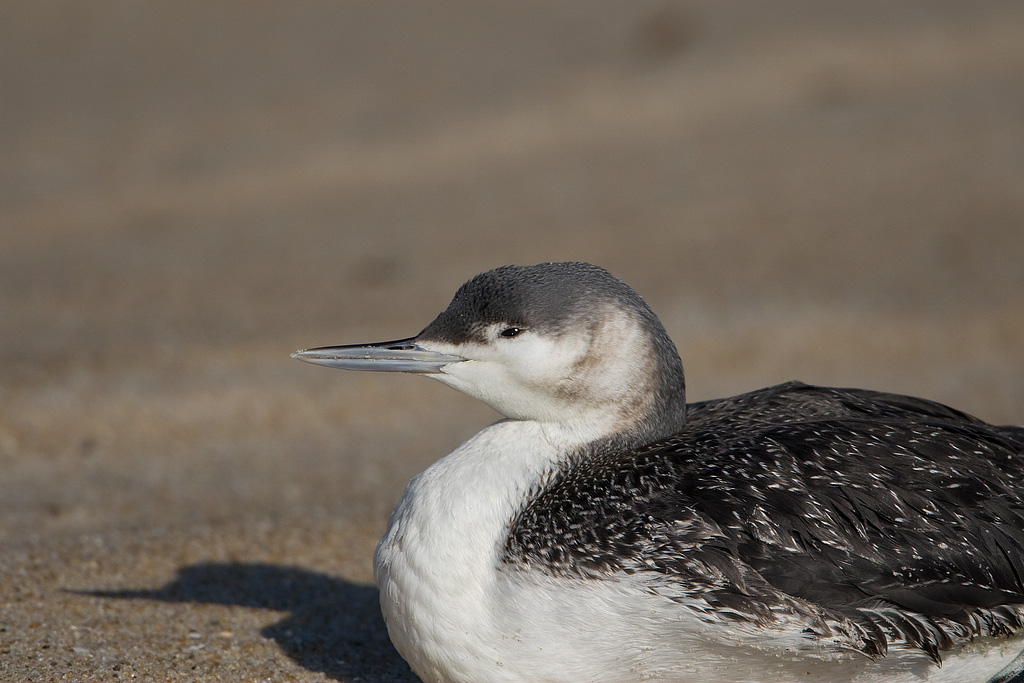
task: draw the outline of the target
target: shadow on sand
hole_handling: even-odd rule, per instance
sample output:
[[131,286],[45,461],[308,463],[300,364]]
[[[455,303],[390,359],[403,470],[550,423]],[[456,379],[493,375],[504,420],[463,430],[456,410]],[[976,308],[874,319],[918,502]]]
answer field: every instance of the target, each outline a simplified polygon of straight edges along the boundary
[[301,568],[263,564],[211,563],[193,565],[180,569],[176,579],[162,588],[145,590],[93,591],[74,591],[82,595],[127,599],[145,599],[181,603],[202,603],[262,608],[290,612],[286,618],[261,630],[261,634],[276,641],[285,653],[303,667],[335,679],[359,679],[365,683],[417,683],[418,680],[391,645],[379,610],[377,588],[356,584]]

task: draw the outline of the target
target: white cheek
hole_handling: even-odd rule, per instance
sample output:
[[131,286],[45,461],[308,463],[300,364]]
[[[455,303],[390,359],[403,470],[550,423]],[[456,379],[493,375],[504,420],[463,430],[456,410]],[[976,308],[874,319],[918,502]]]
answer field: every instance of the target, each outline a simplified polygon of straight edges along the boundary
[[587,350],[588,344],[582,339],[573,340],[563,337],[555,339],[532,335],[504,346],[501,361],[518,379],[521,384],[535,387],[539,390],[549,391],[566,379],[578,360]]
[[482,401],[507,418],[543,422],[546,435],[567,447],[588,442],[628,428],[649,411],[656,366],[645,330],[634,315],[611,308],[598,315],[599,322],[554,337],[528,332],[513,338],[501,338],[499,330],[492,330],[489,343],[456,345],[427,341],[419,343],[426,349],[461,356],[468,360],[447,364],[439,373],[428,375],[465,394]]
[[560,419],[567,406],[551,389],[564,379],[567,371],[585,349],[585,343],[568,344],[564,339],[554,339],[531,336],[513,340],[500,340],[493,346],[461,346],[429,344],[431,350],[458,354],[471,359],[465,362],[449,364],[440,374],[431,376],[451,387],[486,403],[504,416],[516,419]]

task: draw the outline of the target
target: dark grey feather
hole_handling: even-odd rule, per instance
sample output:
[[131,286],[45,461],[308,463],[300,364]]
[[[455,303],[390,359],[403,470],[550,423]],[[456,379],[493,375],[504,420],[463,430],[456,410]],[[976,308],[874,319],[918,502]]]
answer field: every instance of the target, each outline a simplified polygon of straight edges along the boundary
[[787,606],[810,618],[846,620],[858,628],[864,653],[883,655],[892,641],[902,640],[935,660],[958,639],[1020,631],[1024,588],[1019,567],[1024,567],[1024,507],[1020,496],[1024,471],[1021,430],[992,426],[941,404],[905,396],[789,383],[728,399],[691,404],[687,426],[673,437],[628,452],[598,443],[573,457],[545,488],[535,491],[512,522],[503,550],[507,567],[596,579],[618,572],[659,576],[676,584],[680,595],[699,596],[712,605],[760,624],[771,619],[771,607]]

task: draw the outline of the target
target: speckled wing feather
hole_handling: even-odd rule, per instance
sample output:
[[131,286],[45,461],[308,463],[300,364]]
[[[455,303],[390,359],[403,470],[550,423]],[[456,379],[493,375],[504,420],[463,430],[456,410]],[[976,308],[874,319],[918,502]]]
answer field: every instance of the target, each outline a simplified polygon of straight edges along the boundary
[[902,641],[939,660],[941,650],[973,635],[1009,633],[1021,629],[1024,599],[1024,504],[1021,500],[1024,452],[1024,429],[992,426],[940,404],[909,397],[858,390],[829,389],[791,383],[728,399],[691,404],[687,428],[678,435],[625,455],[600,447],[561,472],[521,509],[504,546],[508,566],[597,579],[611,573],[644,574],[689,605],[706,604],[709,611],[766,625],[781,611],[806,617],[809,633],[827,636],[844,623],[854,631],[848,640],[869,655],[883,654],[891,642]]

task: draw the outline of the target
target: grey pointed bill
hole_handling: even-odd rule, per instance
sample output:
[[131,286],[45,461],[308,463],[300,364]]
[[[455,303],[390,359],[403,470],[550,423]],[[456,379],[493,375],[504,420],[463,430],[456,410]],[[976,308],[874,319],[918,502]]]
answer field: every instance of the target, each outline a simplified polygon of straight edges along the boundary
[[290,355],[294,358],[314,364],[348,370],[386,372],[399,372],[423,374],[437,374],[447,365],[468,360],[461,356],[432,351],[419,346],[413,338],[407,339],[358,345],[323,347],[300,350]]

